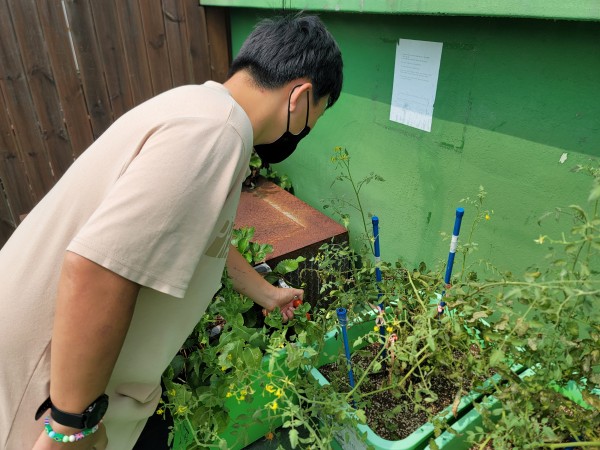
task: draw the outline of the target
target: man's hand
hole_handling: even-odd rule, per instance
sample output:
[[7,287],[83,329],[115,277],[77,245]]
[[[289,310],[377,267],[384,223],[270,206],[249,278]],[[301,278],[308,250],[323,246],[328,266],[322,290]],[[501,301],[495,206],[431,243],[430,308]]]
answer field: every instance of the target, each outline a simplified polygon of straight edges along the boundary
[[[106,450],[108,443],[105,426],[101,423],[98,430],[94,434],[86,436],[84,439],[71,443],[67,443],[57,442],[52,439],[43,431],[34,445],[33,450]],[[74,430],[76,431],[64,433],[65,434],[74,434],[79,430]],[[59,431],[58,426],[55,431]]]
[[[274,302],[276,307],[280,309],[284,322],[293,318],[295,309],[302,304],[304,291],[299,289],[289,288],[275,288],[274,294],[275,298]],[[263,314],[266,315],[275,308],[268,309],[263,309]]]
[[228,274],[232,280],[234,289],[238,292],[252,299],[254,302],[263,307],[266,312],[270,312],[276,308],[280,308],[284,322],[292,318],[294,314],[294,307],[293,302],[303,298],[303,290],[291,288],[278,288],[270,284],[259,274],[254,269],[238,251],[234,246],[230,246],[227,262]]

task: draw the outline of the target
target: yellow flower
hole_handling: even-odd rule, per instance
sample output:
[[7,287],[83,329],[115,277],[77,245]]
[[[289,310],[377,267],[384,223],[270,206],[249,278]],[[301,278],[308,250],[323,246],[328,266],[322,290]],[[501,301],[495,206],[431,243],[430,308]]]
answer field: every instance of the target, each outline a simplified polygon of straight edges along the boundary
[[388,333],[392,333],[393,331],[393,327],[389,326],[386,328],[386,330]]
[[230,354],[228,354],[227,357],[228,360],[232,360],[232,355]]
[[272,411],[276,411],[278,409],[278,405],[276,401],[273,401],[269,406],[269,407]]
[[485,220],[490,220],[490,215],[486,213],[485,218]]
[[276,390],[275,386],[271,385],[272,384],[268,384],[265,386],[265,390],[270,393],[274,393]]
[[534,240],[534,242],[535,242],[541,245],[542,244],[543,244],[546,238],[546,236],[540,235],[539,238]]
[[240,395],[238,398],[239,402],[240,401],[246,400],[245,399],[246,396],[244,395]]
[[184,414],[187,410],[188,409],[187,406],[179,406],[177,409],[176,413],[180,415]]
[[227,370],[227,367],[225,366],[221,366],[221,371],[223,371],[223,372]]
[[176,393],[175,389],[172,389],[168,391],[168,394],[171,396],[175,396],[176,394]]
[[248,394],[246,393],[248,393],[246,389],[242,389],[240,392],[240,394],[244,396]]
[[226,394],[226,398],[230,398],[232,395],[232,393],[231,392],[227,392]]
[[267,375],[268,378],[271,378],[273,376],[272,372],[268,372]]
[[162,415],[164,412],[164,410],[162,409],[158,409],[156,412],[157,415]]
[[275,394],[278,398],[282,396],[283,394],[283,392],[281,388],[278,388],[276,392],[275,393]]
[[379,326],[377,325],[374,326],[374,331],[379,331]]

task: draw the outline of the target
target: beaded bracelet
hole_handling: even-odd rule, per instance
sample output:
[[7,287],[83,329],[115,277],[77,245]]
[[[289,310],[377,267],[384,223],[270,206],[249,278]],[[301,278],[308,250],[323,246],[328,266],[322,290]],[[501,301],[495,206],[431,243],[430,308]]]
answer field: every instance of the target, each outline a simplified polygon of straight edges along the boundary
[[99,427],[99,423],[93,427],[88,429],[84,429],[79,432],[72,435],[64,435],[53,430],[50,424],[50,418],[46,417],[44,421],[45,431],[50,438],[56,441],[65,443],[78,441],[96,432]]

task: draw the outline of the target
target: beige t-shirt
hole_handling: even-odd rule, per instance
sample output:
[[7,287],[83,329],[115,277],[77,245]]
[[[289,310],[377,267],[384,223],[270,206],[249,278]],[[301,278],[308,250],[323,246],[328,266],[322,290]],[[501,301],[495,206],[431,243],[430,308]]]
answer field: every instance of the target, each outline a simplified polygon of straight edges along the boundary
[[19,450],[30,448],[44,426],[34,420],[35,411],[49,393],[50,344],[58,278],[65,250],[75,252],[142,286],[130,328],[107,389],[110,405],[105,420],[111,450],[126,450],[133,447],[148,417],[153,413],[159,398],[161,374],[199,320],[212,297],[219,287],[242,183],[247,174],[253,139],[252,127],[248,117],[223,86],[212,81],[203,85],[185,86],[168,91],[133,109],[118,120],[83,154],[26,218],[0,252],[0,449]]

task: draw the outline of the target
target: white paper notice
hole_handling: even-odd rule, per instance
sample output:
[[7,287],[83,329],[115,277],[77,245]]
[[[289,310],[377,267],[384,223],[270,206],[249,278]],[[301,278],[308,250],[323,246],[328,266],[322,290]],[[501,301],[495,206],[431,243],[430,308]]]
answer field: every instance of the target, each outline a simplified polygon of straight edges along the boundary
[[400,39],[396,48],[396,54],[390,120],[398,122],[419,129],[430,132],[442,50],[442,43],[434,42]]

